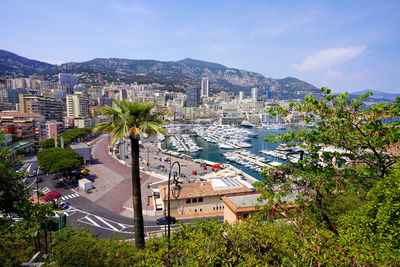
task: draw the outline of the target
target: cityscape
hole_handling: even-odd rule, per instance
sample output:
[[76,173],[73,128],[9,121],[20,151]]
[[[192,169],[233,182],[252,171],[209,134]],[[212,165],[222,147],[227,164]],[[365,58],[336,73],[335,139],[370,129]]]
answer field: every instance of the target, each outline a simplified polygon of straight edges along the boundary
[[[102,32],[107,28],[121,50],[106,48],[107,40],[95,47],[80,46],[86,54],[60,43],[59,53],[21,46],[6,29],[2,36],[11,36],[0,49],[0,244],[0,266],[234,266],[330,265],[395,266],[400,264],[399,212],[400,198],[400,126],[400,91],[394,65],[397,58],[399,5],[393,1],[367,2],[358,18],[351,21],[349,14],[361,7],[356,2],[343,7],[305,2],[304,6],[260,3],[245,5],[236,0],[224,13],[218,3],[211,4],[221,16],[230,18],[215,28],[223,48],[199,47],[186,31],[204,34],[201,27],[172,29],[171,36],[187,38],[181,43],[193,47],[180,52],[170,48],[160,49],[141,40],[130,39],[110,30],[117,25],[104,25],[112,12],[151,31],[159,29],[150,22],[157,21],[161,6],[175,15],[175,5],[115,2],[111,4],[102,2],[95,8],[84,3],[73,17],[87,27],[82,10],[87,10],[94,21],[93,30]],[[280,54],[281,38],[298,23],[305,27],[317,24],[312,15],[332,14],[340,9],[351,27],[342,29],[342,22],[332,26],[344,36],[324,49],[304,56],[302,63],[289,49],[309,49],[302,37],[291,37],[300,42],[281,54],[282,63],[271,54],[277,68],[272,70],[258,49],[259,41],[266,47],[266,37]],[[240,10],[250,19],[253,14],[263,14],[249,25],[255,35],[258,23],[276,27],[276,32],[266,26],[263,37],[251,37],[240,28],[227,30],[236,23],[232,12]],[[363,37],[366,19],[383,19],[373,27],[388,30],[394,37],[385,41],[386,53],[378,54],[379,42]],[[44,16],[53,16],[56,4],[38,4],[39,9],[24,1],[15,4],[7,1],[1,5],[7,10],[17,7]],[[282,19],[269,9],[295,15],[295,20],[271,21],[268,15]],[[52,25],[43,26],[41,17],[35,23],[46,28],[37,30],[40,35],[51,36]],[[125,49],[126,42],[135,47],[142,43],[142,54]],[[128,14],[148,19],[148,26],[129,18]],[[61,16],[53,22],[69,33]],[[329,31],[315,27],[308,29],[318,36]],[[171,27],[178,22],[170,15],[164,27]],[[237,40],[230,34],[241,31],[246,41]],[[388,71],[372,73],[375,63]],[[347,31],[360,34],[346,42]],[[307,13],[308,19],[300,19],[298,8]],[[163,42],[169,45],[170,39],[160,32]],[[103,20],[92,17],[95,11],[104,16]],[[185,4],[181,8],[189,11],[196,6]],[[287,57],[293,57],[297,63],[287,63]],[[138,37],[146,34],[135,28]],[[234,61],[229,49],[236,51]],[[212,18],[213,14],[198,19]],[[155,50],[153,57],[147,52]]]

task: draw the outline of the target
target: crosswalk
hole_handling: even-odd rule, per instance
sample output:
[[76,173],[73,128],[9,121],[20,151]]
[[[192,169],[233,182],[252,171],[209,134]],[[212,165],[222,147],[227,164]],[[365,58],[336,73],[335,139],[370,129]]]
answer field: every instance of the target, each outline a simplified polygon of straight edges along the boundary
[[46,187],[39,190],[45,194],[51,191],[48,187]]
[[62,197],[59,199],[63,201],[74,198],[81,196],[77,193],[72,193],[74,194],[70,194]]
[[[64,201],[69,200],[67,199],[71,199],[81,196],[77,193],[72,193],[61,197],[59,200]],[[48,187],[45,187],[39,190],[45,194],[51,191]]]

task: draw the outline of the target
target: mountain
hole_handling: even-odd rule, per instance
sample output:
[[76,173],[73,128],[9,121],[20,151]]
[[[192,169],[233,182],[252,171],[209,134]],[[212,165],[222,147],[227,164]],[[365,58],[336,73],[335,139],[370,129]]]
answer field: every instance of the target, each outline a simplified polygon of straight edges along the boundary
[[188,58],[178,61],[137,60],[114,58],[96,58],[92,60],[80,63],[74,62],[67,63],[57,66],[38,61],[27,59],[6,51],[1,50],[0,57],[0,62],[6,62],[0,66],[0,70],[26,75],[33,74],[38,74],[46,76],[54,75],[60,72],[75,73],[98,74],[135,81],[135,77],[144,77],[154,78],[161,81],[179,81],[181,88],[185,85],[192,86],[200,86],[202,77],[208,77],[211,92],[227,91],[236,94],[240,91],[244,91],[246,95],[250,95],[251,88],[255,87],[258,88],[258,94],[263,96],[268,90],[274,98],[285,99],[295,99],[304,98],[307,94],[312,94],[316,95],[320,94],[320,90],[314,86],[305,82],[292,77],[281,79],[266,78],[261,74],[233,68],[229,68],[220,64]]
[[5,72],[16,73],[26,75],[31,75],[36,73],[39,71],[51,68],[56,66],[47,63],[35,60],[28,59],[20,56],[16,54],[0,49],[0,74]]
[[370,96],[371,99],[382,100],[390,100],[394,101],[396,98],[396,97],[400,96],[400,91],[398,94],[390,93],[380,91],[366,90],[363,90],[351,93],[350,96],[357,96],[366,94],[368,92],[372,92],[372,96]]

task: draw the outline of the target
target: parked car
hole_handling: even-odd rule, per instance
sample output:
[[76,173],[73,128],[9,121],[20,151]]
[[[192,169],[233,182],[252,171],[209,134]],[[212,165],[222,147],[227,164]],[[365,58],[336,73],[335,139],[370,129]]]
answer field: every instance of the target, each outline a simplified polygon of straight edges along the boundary
[[68,203],[62,202],[59,204],[59,207],[65,210],[69,209],[69,207],[70,207]]
[[176,222],[176,218],[174,217],[170,217],[172,216],[169,217],[163,217],[156,220],[157,225],[163,225],[167,223],[168,223],[168,218],[169,218],[169,221],[171,224],[175,224]]

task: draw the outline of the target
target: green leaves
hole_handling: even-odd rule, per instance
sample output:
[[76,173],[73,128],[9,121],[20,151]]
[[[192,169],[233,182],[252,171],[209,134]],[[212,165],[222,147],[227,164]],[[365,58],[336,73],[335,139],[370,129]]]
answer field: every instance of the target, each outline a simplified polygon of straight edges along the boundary
[[153,113],[152,111],[156,104],[149,102],[144,103],[136,102],[129,102],[125,99],[120,101],[113,99],[117,106],[115,109],[109,106],[104,106],[101,111],[105,114],[113,116],[111,122],[105,122],[98,125],[93,129],[94,132],[98,132],[102,131],[113,135],[112,142],[116,142],[118,140],[129,136],[136,139],[140,139],[141,134],[153,135],[159,133],[166,134],[165,130],[159,125],[163,125],[163,121],[160,117],[166,114],[164,111],[160,111]]
[[67,173],[80,167],[82,164],[83,157],[78,153],[73,150],[74,149],[66,148],[56,147],[40,151],[37,156],[40,168],[43,172],[50,173]]

